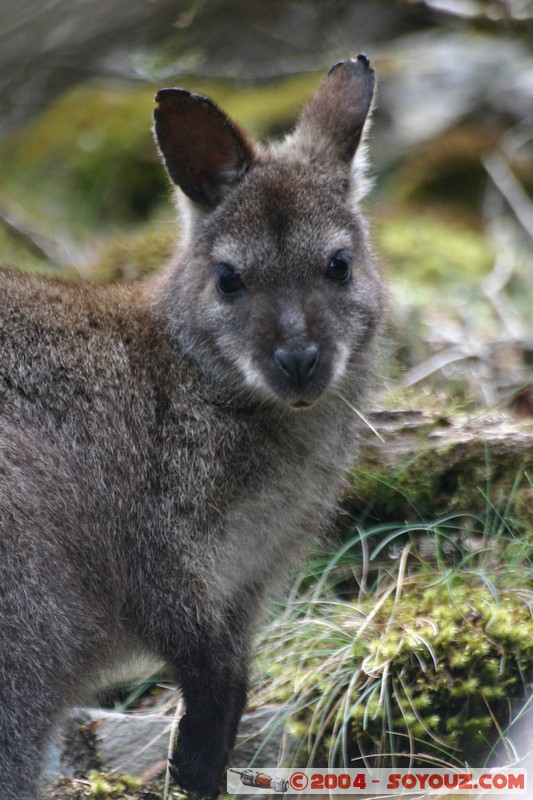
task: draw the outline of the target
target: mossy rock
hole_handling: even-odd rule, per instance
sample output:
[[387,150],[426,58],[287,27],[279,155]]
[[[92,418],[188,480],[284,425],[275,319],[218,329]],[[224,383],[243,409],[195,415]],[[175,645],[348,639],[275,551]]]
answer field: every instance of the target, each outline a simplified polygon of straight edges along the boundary
[[3,189],[27,208],[29,212],[75,231],[88,224],[104,226],[144,219],[166,194],[167,181],[161,168],[151,133],[151,114],[154,92],[150,87],[126,91],[123,87],[86,84],[65,93],[26,129],[3,143],[0,152],[3,168]]
[[[78,235],[89,228],[105,229],[145,221],[160,207],[168,204],[169,192],[168,181],[151,132],[155,87],[93,82],[68,90],[25,129],[3,142],[0,148],[3,191],[26,208],[29,213],[49,222],[58,229],[67,228]],[[209,95],[240,123],[260,136],[285,129],[293,122],[298,107],[317,85],[318,76],[304,75],[260,86],[239,87],[233,82],[189,78],[179,83],[187,88]]]
[[[379,751],[383,743],[383,723],[400,738],[405,732],[414,739],[437,749],[440,740],[452,753],[456,748],[469,763],[480,763],[496,734],[492,712],[505,728],[508,723],[506,701],[511,697],[525,701],[532,685],[523,684],[524,676],[531,675],[533,648],[533,623],[521,598],[508,589],[495,600],[491,591],[482,581],[457,575],[454,580],[425,588],[421,580],[415,580],[412,588],[406,583],[403,602],[390,597],[380,609],[374,630],[377,636],[364,644],[369,651],[363,663],[365,669],[382,673],[386,663],[391,664],[391,680],[396,700],[389,715],[383,707],[379,714],[379,695],[372,699],[375,708],[355,707],[353,715],[357,737],[370,737]],[[364,716],[367,721],[366,729],[360,730]],[[508,660],[507,669],[503,665],[503,659]]]
[[410,284],[412,299],[416,300],[417,287],[421,289],[429,285],[434,292],[461,287],[474,286],[489,273],[494,262],[494,252],[482,234],[472,228],[453,220],[442,219],[428,214],[415,214],[411,212],[395,216],[383,221],[377,230],[378,246],[393,281]]
[[357,513],[366,512],[371,519],[386,520],[422,521],[440,515],[463,512],[483,518],[487,511],[496,514],[498,510],[526,530],[533,531],[533,513],[530,501],[531,485],[526,476],[533,471],[533,422],[528,419],[516,419],[509,415],[486,415],[473,420],[436,416],[415,410],[411,411],[383,411],[372,416],[373,423],[382,436],[383,443],[369,431],[364,431],[359,461],[353,470],[351,484],[345,498],[346,506]]
[[137,279],[154,271],[163,265],[169,258],[175,249],[179,235],[178,224],[172,218],[165,222],[155,222],[127,236],[123,235],[110,238],[101,244],[98,254],[94,262],[88,265],[88,273],[91,279],[99,282],[118,281]]

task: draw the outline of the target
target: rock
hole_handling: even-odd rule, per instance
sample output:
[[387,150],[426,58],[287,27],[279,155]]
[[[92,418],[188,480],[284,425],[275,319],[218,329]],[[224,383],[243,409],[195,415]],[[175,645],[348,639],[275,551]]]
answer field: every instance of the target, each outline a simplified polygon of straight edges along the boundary
[[457,32],[435,30],[413,34],[399,38],[389,46],[389,52],[382,52],[383,66],[380,72],[380,106],[384,108],[391,124],[389,134],[393,139],[393,152],[410,149],[438,136],[461,121],[473,117],[484,118],[493,124],[495,115],[505,115],[508,120],[520,121],[528,116],[533,103],[533,59],[530,48],[527,44],[509,36],[474,36],[471,31]]
[[370,421],[382,437],[383,442],[370,429],[365,430],[358,463],[353,472],[353,480],[345,498],[346,505],[357,512],[366,511],[371,519],[416,521],[435,518],[449,513],[481,516],[489,508],[495,509],[501,506],[506,516],[510,516],[518,526],[531,529],[533,523],[530,485],[523,475],[533,468],[533,419],[518,418],[506,413],[486,413],[473,418],[439,416],[420,410],[383,410],[371,416]]
[[[350,53],[354,45],[354,30],[360,47],[387,32],[405,28],[404,13],[384,0],[334,0],[334,14],[330,3],[318,4],[311,0],[295,3],[252,3],[221,0],[215,3],[192,3],[182,0],[115,0],[112,4],[101,0],[31,0],[21,3],[0,0],[0,109],[0,138],[24,124],[47,105],[62,91],[84,80],[99,76],[137,81],[146,68],[138,60],[159,46],[167,60],[166,81],[192,71],[201,74],[261,79],[322,67],[343,52]],[[410,12],[408,19],[416,17],[416,12]]]
[[159,762],[167,758],[168,738],[172,723],[172,718],[156,715],[124,714],[89,708],[75,710],[68,718],[56,738],[50,751],[46,772],[48,778],[53,781],[63,775],[80,777],[86,775],[93,769],[109,772],[126,773],[139,776]]
[[59,0],[44,2],[37,0],[21,3],[16,3],[0,0],[0,107],[2,111],[0,123],[0,138],[25,123],[46,106],[64,89],[94,75],[111,74],[115,71],[110,63],[111,56],[127,53],[131,71],[131,54],[163,40],[187,4],[176,0],[116,0],[111,4],[89,0]]
[[275,706],[257,707],[242,716],[236,743],[230,762],[231,766],[240,767],[253,766],[259,768],[272,767],[282,763],[281,754],[284,741],[288,733],[285,729],[285,724],[287,709]]
[[[154,714],[126,714],[90,708],[77,709],[69,716],[50,749],[46,773],[48,781],[56,781],[60,776],[81,777],[96,769],[104,773],[120,774],[125,773],[137,777],[154,776],[165,771],[173,721],[173,717]],[[277,765],[284,732],[284,717],[282,708],[269,706],[255,709],[245,714],[240,723],[237,741],[230,765],[237,767],[246,767],[255,761],[258,768]]]

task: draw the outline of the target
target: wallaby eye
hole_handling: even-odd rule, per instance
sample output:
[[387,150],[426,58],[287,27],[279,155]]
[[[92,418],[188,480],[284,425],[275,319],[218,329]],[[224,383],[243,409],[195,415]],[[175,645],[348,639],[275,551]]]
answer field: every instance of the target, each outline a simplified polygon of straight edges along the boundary
[[232,266],[226,263],[222,262],[215,269],[217,276],[216,287],[220,294],[224,296],[234,295],[244,288],[244,284],[241,278],[235,271]]
[[351,252],[343,250],[339,250],[332,256],[326,269],[326,276],[329,280],[341,283],[347,283],[350,279],[352,274],[351,265],[354,257]]

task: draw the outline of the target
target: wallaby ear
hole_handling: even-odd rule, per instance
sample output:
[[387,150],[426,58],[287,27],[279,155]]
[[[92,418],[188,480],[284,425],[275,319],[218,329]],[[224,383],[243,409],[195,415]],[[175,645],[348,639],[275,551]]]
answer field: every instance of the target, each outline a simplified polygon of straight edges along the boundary
[[213,209],[220,201],[225,188],[239,181],[248,170],[253,160],[253,150],[246,138],[215,104],[205,97],[180,89],[161,89],[157,95],[154,113],[156,138],[171,179],[194,201],[205,208]]
[[374,90],[375,74],[367,57],[361,54],[354,60],[340,62],[331,68],[326,79],[321,85],[313,98],[303,110],[293,136],[294,141],[313,160],[325,161],[329,164],[349,164],[352,160],[361,139],[365,122],[370,109]]

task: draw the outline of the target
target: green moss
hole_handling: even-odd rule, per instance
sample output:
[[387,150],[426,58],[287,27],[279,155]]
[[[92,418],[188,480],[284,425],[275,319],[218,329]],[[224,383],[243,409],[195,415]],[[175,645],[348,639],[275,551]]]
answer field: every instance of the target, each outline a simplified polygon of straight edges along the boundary
[[111,219],[116,224],[144,218],[166,195],[166,182],[151,136],[151,110],[153,106],[153,89],[147,88],[126,91],[121,87],[87,84],[68,91],[27,128],[4,143],[0,149],[0,156],[3,166],[3,189],[33,213],[56,224],[78,231],[86,224],[108,226]]
[[92,279],[99,282],[137,279],[153,271],[165,263],[173,252],[178,238],[178,225],[173,219],[166,222],[155,222],[127,236],[121,236],[111,237],[102,244],[96,259],[89,269]]
[[382,224],[378,230],[378,241],[379,249],[390,269],[393,280],[410,284],[414,287],[428,284],[434,287],[454,287],[458,285],[475,284],[489,272],[494,262],[494,252],[484,237],[474,230],[460,224],[421,214],[411,216],[393,217]]
[[113,777],[94,771],[89,774],[90,792],[89,797],[99,800],[105,800],[105,798],[118,798],[123,797],[125,793],[139,789],[142,785],[139,779],[126,774]]
[[[532,464],[528,447],[515,448],[497,437],[484,441],[483,432],[470,436],[459,437],[446,443],[437,437],[433,445],[427,445],[433,427],[431,423],[420,428],[406,444],[404,456],[394,456],[394,450],[376,446],[365,450],[364,457],[353,469],[351,488],[345,502],[349,509],[362,510],[381,519],[414,521],[462,511],[482,517],[492,508],[493,515],[500,508],[517,528],[532,531],[531,485],[527,476]],[[515,437],[520,437],[520,424],[516,423]],[[527,443],[530,432],[525,428],[523,435]]]
[[[102,229],[144,221],[160,206],[168,202],[168,183],[151,133],[155,87],[145,86],[140,88],[109,83],[88,83],[67,91],[24,130],[13,136],[0,147],[3,191],[22,205],[31,213],[60,229],[65,227],[79,236],[89,227]],[[209,95],[242,125],[261,135],[274,130],[285,130],[292,122],[300,104],[316,85],[318,77],[305,75],[270,84],[245,88],[228,81],[187,80],[182,82],[186,87]]]
[[404,463],[390,469],[384,464],[371,464],[365,463],[361,466],[356,466],[353,471],[353,484],[360,502],[379,509],[382,518],[400,518],[408,516],[409,509],[418,516],[423,509],[428,509],[434,506],[438,477],[434,469],[430,469],[435,456],[430,452],[420,452],[415,458],[406,458]]

